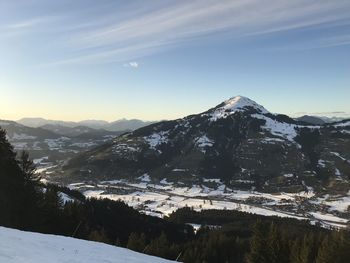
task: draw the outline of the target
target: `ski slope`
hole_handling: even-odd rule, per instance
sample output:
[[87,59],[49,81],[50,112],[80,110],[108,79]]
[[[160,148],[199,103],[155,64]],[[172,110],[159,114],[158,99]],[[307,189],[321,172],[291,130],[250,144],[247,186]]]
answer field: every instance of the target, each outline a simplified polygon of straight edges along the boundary
[[88,241],[67,237],[29,232],[21,231],[8,228],[0,227],[0,262],[3,263],[87,263],[96,263],[100,262],[107,263],[159,263],[174,262],[167,260],[135,252],[127,249],[96,242]]

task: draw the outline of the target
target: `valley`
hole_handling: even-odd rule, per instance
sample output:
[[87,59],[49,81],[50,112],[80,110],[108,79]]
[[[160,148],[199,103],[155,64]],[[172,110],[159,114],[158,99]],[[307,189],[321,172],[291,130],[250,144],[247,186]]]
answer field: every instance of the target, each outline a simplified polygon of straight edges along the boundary
[[16,150],[28,150],[42,177],[42,181],[64,185],[73,190],[78,190],[87,197],[104,198],[123,201],[143,213],[160,217],[165,217],[180,208],[189,207],[197,211],[207,209],[236,210],[263,215],[296,218],[302,220],[309,220],[311,224],[319,224],[327,228],[331,227],[342,228],[348,225],[350,214],[350,190],[349,186],[350,162],[350,122],[346,120],[335,123],[325,123],[318,125],[294,120],[284,115],[270,113],[264,107],[249,99],[241,96],[236,96],[203,113],[172,121],[164,121],[129,132],[114,132],[94,129],[90,127],[60,128],[47,124],[41,128],[28,127],[11,122],[2,122],[3,127],[7,128],[9,140]]

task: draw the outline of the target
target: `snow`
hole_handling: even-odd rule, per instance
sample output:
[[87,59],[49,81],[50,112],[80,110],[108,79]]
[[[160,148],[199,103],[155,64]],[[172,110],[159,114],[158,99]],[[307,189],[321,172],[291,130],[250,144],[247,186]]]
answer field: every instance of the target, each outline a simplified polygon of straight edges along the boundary
[[173,172],[184,172],[188,171],[188,169],[176,168],[171,171]]
[[118,247],[101,243],[77,239],[69,237],[60,236],[21,231],[8,228],[0,227],[1,246],[0,247],[0,262],[13,263],[39,263],[43,262],[58,263],[74,262],[75,263],[93,263],[97,262],[112,263],[142,263],[147,262],[151,263],[174,262],[167,260],[135,252],[128,249]]
[[294,139],[297,135],[295,128],[300,126],[293,124],[286,123],[284,122],[280,122],[276,120],[274,120],[270,118],[260,114],[252,114],[251,116],[255,118],[265,120],[265,124],[262,128],[267,130],[272,134],[276,136],[284,138],[292,142],[295,142]]
[[[276,211],[268,206],[288,204],[294,203],[297,197],[310,198],[314,196],[313,190],[309,188],[309,192],[289,193],[271,194],[252,191],[242,191],[240,190],[234,191],[221,182],[220,179],[214,178],[212,179],[204,179],[209,182],[213,182],[217,183],[217,188],[212,188],[202,185],[194,185],[191,187],[176,187],[173,185],[158,185],[151,183],[144,182],[138,183],[130,183],[126,181],[119,185],[98,185],[99,190],[88,190],[84,192],[85,197],[106,198],[113,200],[120,200],[140,211],[147,214],[161,217],[166,216],[180,208],[185,207],[191,207],[198,211],[205,209],[230,209],[237,210],[264,215],[274,215],[282,217],[292,217],[300,219],[307,219],[307,217],[283,211]],[[256,205],[247,203],[250,198],[256,198],[263,201],[263,205]],[[111,192],[107,190],[111,187],[118,189],[130,189],[129,193],[115,191]],[[82,188],[87,186],[77,185]],[[101,190],[104,186],[106,190]]]
[[71,146],[81,148],[87,148],[92,147],[97,145],[97,143],[95,142],[82,142],[78,143],[79,142],[75,143],[74,143],[69,146]]
[[50,150],[57,150],[61,149],[64,143],[64,142],[69,141],[70,141],[70,138],[66,137],[59,137],[61,138],[53,139],[46,139],[44,140],[45,142],[48,146]]
[[62,199],[64,203],[72,201],[73,201],[75,200],[66,194],[61,192],[59,192],[59,195]]
[[265,143],[273,143],[277,142],[281,143],[285,142],[285,140],[277,138],[270,138],[268,137],[260,140],[262,141],[260,142]]
[[310,212],[311,215],[316,218],[322,220],[334,222],[343,223],[347,223],[348,221],[349,220],[341,218],[334,216],[335,215],[324,213],[326,214],[320,213]]
[[145,141],[149,144],[150,148],[155,150],[157,146],[161,145],[161,144],[169,142],[167,137],[168,131],[162,131],[158,133],[153,133],[152,135],[145,137],[144,136]]
[[237,96],[224,101],[224,106],[217,108],[211,115],[211,121],[216,121],[217,119],[224,118],[236,112],[243,111],[250,107],[254,108],[255,109],[259,112],[264,114],[269,113],[265,108],[254,101],[248,98],[241,96]]
[[137,178],[143,182],[151,182],[150,176],[148,174],[144,174],[141,176]]
[[348,208],[350,205],[350,190],[349,193],[347,196],[332,196],[328,195],[328,194],[322,197],[317,198],[317,201],[314,202],[329,206],[330,207],[329,211],[333,211],[346,212]]
[[203,181],[206,182],[211,182],[220,183],[221,185],[221,179],[217,178],[203,178]]
[[239,180],[234,180],[234,182],[240,183],[251,184],[252,184],[256,181],[251,180],[247,180],[237,179]]
[[133,147],[129,145],[122,143],[118,144],[117,144],[113,146],[113,152],[118,153],[134,152],[138,152],[141,150],[137,147]]
[[350,130],[340,130],[339,132],[346,134],[350,134]]
[[340,123],[333,125],[335,127],[341,127],[350,126],[350,121],[346,121],[348,122]]
[[320,159],[319,161],[318,159],[318,166],[324,168],[326,165],[324,160]]
[[45,157],[34,159],[33,160],[34,164],[39,164],[45,160],[48,160],[49,157],[47,156],[43,156]]
[[26,135],[28,134],[20,133],[21,134],[14,133],[11,139],[14,140],[32,140],[37,138],[36,136]]
[[27,148],[28,148],[27,142],[11,142],[11,143],[13,146],[15,150],[21,150]]
[[209,139],[206,135],[204,135],[200,137],[195,139],[195,145],[204,153],[206,152],[205,148],[208,147],[212,147],[214,143],[214,141]]
[[338,168],[335,168],[335,175],[337,176],[341,176],[341,174]]
[[197,231],[203,226],[201,224],[189,223],[186,224],[189,225],[193,227],[195,233],[199,232]]
[[336,156],[341,159],[341,160],[346,161],[346,158],[342,157],[339,153],[335,152],[330,152],[331,154]]
[[[148,176],[145,181],[130,182],[126,180],[104,181],[94,186],[86,184],[80,184],[70,185],[70,188],[80,189],[86,197],[105,198],[113,200],[121,200],[143,213],[154,216],[163,217],[168,215],[180,208],[187,207],[191,207],[197,211],[205,209],[229,209],[269,216],[291,217],[299,219],[309,219],[313,222],[321,222],[321,225],[325,227],[333,226],[338,228],[346,226],[344,222],[348,220],[344,214],[350,204],[350,191],[347,195],[329,196],[327,195],[323,197],[316,196],[313,188],[306,185],[304,181],[301,181],[306,190],[301,192],[289,193],[281,192],[276,194],[259,192],[251,190],[234,190],[229,188],[218,178],[203,178],[203,184],[195,184],[191,186],[179,186],[180,182],[169,184],[165,178],[161,180],[158,185],[154,182],[147,182]],[[303,212],[296,212],[301,202],[309,202],[313,208]],[[328,218],[327,220],[311,213],[320,214],[327,214]],[[243,183],[249,181],[241,179]]]
[[166,178],[163,178],[160,182],[160,184],[167,185],[171,185],[174,183],[168,182]]

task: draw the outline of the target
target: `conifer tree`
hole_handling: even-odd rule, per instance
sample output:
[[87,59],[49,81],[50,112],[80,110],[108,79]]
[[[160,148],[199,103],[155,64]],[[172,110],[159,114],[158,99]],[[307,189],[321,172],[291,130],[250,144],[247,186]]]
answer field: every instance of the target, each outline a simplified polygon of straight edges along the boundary
[[146,240],[145,235],[143,232],[140,236],[138,233],[132,232],[134,233],[131,233],[128,240],[127,247],[128,248],[135,251],[141,252],[145,249],[146,245]]
[[250,246],[250,252],[247,257],[247,262],[250,263],[269,263],[268,248],[263,227],[264,227],[261,221],[257,221],[254,226],[253,229],[253,235],[251,239]]

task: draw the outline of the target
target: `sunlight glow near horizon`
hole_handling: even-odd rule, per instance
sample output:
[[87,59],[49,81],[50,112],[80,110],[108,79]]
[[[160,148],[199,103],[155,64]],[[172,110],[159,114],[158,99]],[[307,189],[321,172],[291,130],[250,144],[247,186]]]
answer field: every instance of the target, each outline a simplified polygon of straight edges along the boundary
[[85,119],[101,119],[112,121],[120,118],[151,120],[173,119],[204,111],[233,96],[242,95],[251,98],[272,112],[294,115],[318,113],[322,115],[350,114],[350,1],[268,1],[268,5],[257,0],[247,1],[153,1],[147,4],[143,1],[98,1],[87,0],[67,1],[46,1],[42,0],[16,1],[5,0],[0,3],[0,119],[16,120],[25,117],[33,117],[77,121]]

